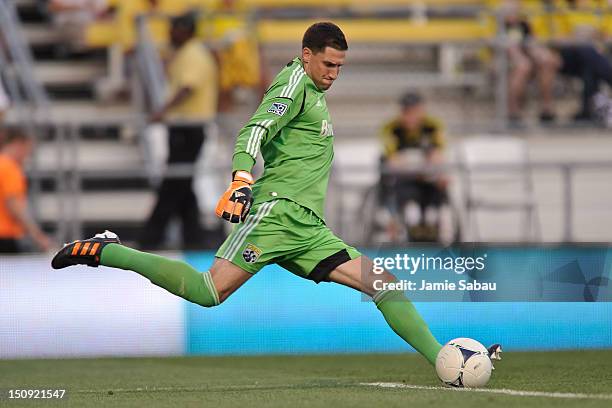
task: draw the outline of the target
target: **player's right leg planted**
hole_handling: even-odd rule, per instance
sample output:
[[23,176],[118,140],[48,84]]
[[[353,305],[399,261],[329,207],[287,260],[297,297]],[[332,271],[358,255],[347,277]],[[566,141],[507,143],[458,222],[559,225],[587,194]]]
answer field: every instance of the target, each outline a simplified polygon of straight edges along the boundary
[[117,235],[108,231],[86,240],[78,240],[64,246],[55,256],[52,261],[52,267],[57,270],[73,265],[86,265],[94,267],[100,265],[134,271],[147,278],[154,284],[163,288],[170,292],[187,300],[205,307],[212,307],[220,304],[219,295],[209,272],[200,273],[185,262],[166,258],[161,256],[138,251],[122,245]]

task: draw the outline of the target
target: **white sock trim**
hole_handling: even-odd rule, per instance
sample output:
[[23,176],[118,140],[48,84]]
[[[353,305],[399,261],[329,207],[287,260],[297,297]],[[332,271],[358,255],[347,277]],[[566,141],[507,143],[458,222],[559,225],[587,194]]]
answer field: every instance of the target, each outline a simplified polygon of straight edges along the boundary
[[204,282],[205,285],[214,298],[215,306],[220,304],[218,293],[215,286],[209,271],[207,271],[202,274]]

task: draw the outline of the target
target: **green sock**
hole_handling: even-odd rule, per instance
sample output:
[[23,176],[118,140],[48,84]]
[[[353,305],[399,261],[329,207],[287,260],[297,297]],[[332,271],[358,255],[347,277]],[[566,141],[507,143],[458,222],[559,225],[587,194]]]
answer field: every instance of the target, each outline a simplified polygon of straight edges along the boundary
[[200,273],[185,262],[170,259],[157,255],[142,252],[117,244],[108,244],[103,248],[100,263],[106,266],[134,271],[147,278],[153,283],[182,298],[206,307],[215,306],[220,303],[217,292],[209,272]]
[[380,291],[374,297],[374,301],[389,325],[394,331],[397,334],[414,348],[428,360],[431,364],[435,366],[436,357],[442,346],[434,337],[431,333],[427,325],[409,299],[400,291]]

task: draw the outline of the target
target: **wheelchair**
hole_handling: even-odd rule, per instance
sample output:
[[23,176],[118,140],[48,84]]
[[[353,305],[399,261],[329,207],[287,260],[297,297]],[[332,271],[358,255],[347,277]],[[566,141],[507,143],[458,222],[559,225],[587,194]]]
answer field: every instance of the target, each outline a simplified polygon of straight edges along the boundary
[[447,246],[460,241],[461,234],[459,213],[449,198],[446,190],[438,186],[433,182],[418,176],[396,176],[382,175],[378,183],[367,189],[358,215],[363,227],[363,241],[366,246],[397,245],[409,243],[433,243]]

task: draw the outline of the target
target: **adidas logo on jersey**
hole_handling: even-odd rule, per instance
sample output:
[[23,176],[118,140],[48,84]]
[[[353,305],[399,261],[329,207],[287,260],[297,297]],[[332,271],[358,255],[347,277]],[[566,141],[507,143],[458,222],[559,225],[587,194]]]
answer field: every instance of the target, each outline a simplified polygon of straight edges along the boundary
[[322,122],[321,131],[320,135],[325,137],[329,136],[334,136],[333,127],[333,125],[326,120],[323,120]]

